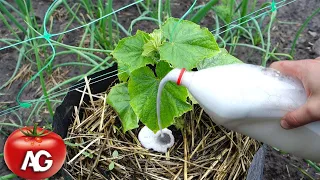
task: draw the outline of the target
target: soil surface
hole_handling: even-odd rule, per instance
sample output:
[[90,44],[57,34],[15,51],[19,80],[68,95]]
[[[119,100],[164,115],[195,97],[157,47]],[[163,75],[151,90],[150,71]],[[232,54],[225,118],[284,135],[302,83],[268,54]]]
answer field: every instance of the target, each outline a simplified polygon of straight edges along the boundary
[[[320,7],[320,0],[298,0],[288,5],[280,8],[277,13],[277,19],[271,32],[271,49],[277,46],[277,52],[285,53],[289,53],[291,48],[292,42],[298,29],[309,15]],[[264,170],[264,179],[307,179],[299,169],[293,166],[301,167],[316,179],[320,179],[320,175],[318,174],[301,159],[290,155],[283,155],[269,147]],[[310,22],[300,36],[296,48],[295,59],[311,59],[320,56],[320,14],[317,14]],[[24,72],[20,78],[16,80],[7,88],[0,91],[0,110],[16,105],[15,98],[23,85],[29,77],[38,70],[32,68]],[[17,64],[17,60],[19,55],[17,50],[13,48],[0,51],[0,70],[1,74],[0,79],[0,86],[9,80]],[[249,63],[258,64],[261,62],[262,53],[250,48],[238,46],[234,55],[245,62]],[[127,30],[132,20],[139,16],[136,5],[116,14],[119,21]],[[185,1],[173,0],[171,5],[172,11],[172,16],[179,18],[187,11],[192,4],[192,1]],[[32,99],[39,98],[42,94],[39,83],[40,82],[36,81],[26,88],[21,97],[23,99]],[[34,7],[35,13],[41,23],[42,22],[46,11],[52,1],[38,0],[34,0],[32,3]],[[61,9],[55,13],[54,21],[53,32],[61,32],[68,22],[64,11]],[[70,45],[77,45],[83,33],[82,28],[66,35],[63,39],[64,43]],[[56,73],[57,77],[61,77],[60,81],[83,73],[77,69],[67,67]],[[133,35],[137,29],[149,32],[158,27],[154,22],[148,21],[139,21],[133,28]],[[209,13],[209,16],[205,18],[200,24],[206,27],[210,30],[214,30],[214,18],[208,17],[213,13]],[[0,117],[0,122],[19,122],[17,116],[12,113]],[[1,20],[0,25],[0,38],[13,38]],[[76,55],[64,55],[55,60],[55,64],[63,62],[75,61]],[[23,109],[16,111],[23,121],[27,119],[31,109]],[[133,0],[123,0],[121,1],[114,1],[114,9],[117,9],[129,3],[133,3]],[[4,159],[0,159],[0,175],[4,175],[12,173],[1,163]],[[31,121],[41,121],[48,117],[48,112],[44,112],[39,116]],[[2,147],[6,139],[4,135],[0,135],[0,147]],[[13,128],[6,127],[1,130],[9,135]],[[30,64],[28,60],[22,60],[20,68]],[[70,26],[75,28],[78,24],[74,23]],[[9,0],[9,4],[15,4],[13,0]],[[258,0],[261,5],[266,0]],[[207,1],[198,1],[198,4],[202,4]],[[0,47],[5,46],[1,42]],[[72,5],[72,1],[67,2]]]

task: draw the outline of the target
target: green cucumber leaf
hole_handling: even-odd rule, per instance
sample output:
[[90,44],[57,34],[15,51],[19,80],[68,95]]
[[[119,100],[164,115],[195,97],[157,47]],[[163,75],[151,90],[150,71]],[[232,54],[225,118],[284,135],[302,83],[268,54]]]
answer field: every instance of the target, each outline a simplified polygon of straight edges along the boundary
[[208,58],[200,62],[197,66],[197,68],[198,70],[207,68],[212,67],[223,65],[238,63],[243,63],[242,61],[233,56],[228,53],[226,49],[221,49],[221,52],[215,56],[211,58]]
[[[128,86],[130,98],[130,103],[135,113],[145,125],[153,131],[156,132],[160,129],[157,122],[156,106],[156,102],[158,87],[161,79],[155,77],[154,73],[150,68],[146,67],[142,67],[132,72],[131,75]],[[172,82],[168,82],[165,86],[162,92],[161,103],[160,107],[161,109],[160,115],[161,117],[161,124],[164,129],[174,123],[174,118],[182,115],[186,112],[191,110],[192,106],[186,102],[188,94],[186,87],[179,86]],[[167,72],[171,69],[169,65],[164,65],[165,62],[160,62],[160,65],[156,67],[156,72],[162,77],[166,71]]]
[[146,33],[138,30],[136,34],[136,35],[129,37],[121,39],[118,44],[112,53],[113,57],[116,59],[119,64],[124,64],[128,65],[130,73],[134,70],[144,66],[148,64],[152,64],[155,62],[152,58],[144,56],[142,54],[144,50],[144,45],[150,40],[150,36]]
[[186,68],[188,71],[195,67],[202,60],[206,58],[210,58],[220,52],[219,48],[212,33],[206,28],[200,28],[200,26],[190,21],[183,20],[178,23],[179,20],[174,18],[169,18],[164,24],[162,28],[163,34],[165,38],[170,40],[170,42],[165,42],[159,47],[160,59],[165,60],[172,64],[175,68]]
[[123,127],[123,131],[125,132],[129,130],[134,129],[138,127],[138,122],[139,120],[130,105],[130,98],[128,90],[128,86],[127,83],[122,83],[114,86],[110,91],[107,98],[107,103],[113,107],[115,109],[119,116]]
[[129,66],[127,64],[119,63],[118,64],[118,77],[121,83],[122,82],[127,82],[128,78],[129,78],[130,74]]
[[157,65],[156,72],[157,77],[161,79],[165,77],[172,69],[168,63],[164,61],[160,61]]

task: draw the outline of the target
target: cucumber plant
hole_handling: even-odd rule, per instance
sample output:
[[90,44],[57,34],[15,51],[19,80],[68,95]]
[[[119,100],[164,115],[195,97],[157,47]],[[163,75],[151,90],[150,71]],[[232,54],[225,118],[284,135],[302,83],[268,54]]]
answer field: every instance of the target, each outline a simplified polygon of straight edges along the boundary
[[[118,77],[121,83],[114,86],[110,91],[107,98],[107,102],[113,107],[118,114],[122,124],[124,132],[138,127],[139,120],[149,128],[155,132],[159,130],[157,122],[156,107],[156,98],[159,84],[161,80],[168,72],[174,68],[185,68],[188,70],[205,68],[213,66],[234,63],[241,63],[241,61],[228,54],[226,50],[219,48],[213,35],[207,28],[202,28],[198,25],[190,21],[175,19],[177,18],[170,18],[158,29],[149,34],[139,30],[134,36],[123,38],[117,45],[112,53],[118,64]],[[161,103],[161,124],[163,128],[167,127],[173,124],[176,118],[193,109],[188,100],[189,93],[186,88],[170,82],[163,88]]]

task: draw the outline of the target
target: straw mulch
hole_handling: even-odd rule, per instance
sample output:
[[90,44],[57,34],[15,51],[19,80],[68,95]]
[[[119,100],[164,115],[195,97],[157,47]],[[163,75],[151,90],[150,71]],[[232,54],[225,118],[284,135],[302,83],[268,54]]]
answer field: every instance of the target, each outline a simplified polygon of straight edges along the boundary
[[[69,175],[75,179],[155,179],[159,180],[172,179],[183,179],[187,180],[196,179],[245,179],[249,167],[255,153],[260,146],[258,142],[250,138],[228,130],[222,127],[215,125],[199,106],[195,105],[193,111],[187,113],[178,121],[185,127],[181,130],[172,129],[175,137],[175,145],[165,154],[149,151],[143,148],[139,142],[138,138],[138,133],[141,128],[123,134],[120,122],[112,108],[105,103],[106,94],[100,94],[95,96],[100,99],[96,101],[91,100],[93,105],[84,108],[84,116],[80,121],[78,113],[75,114],[74,124],[69,129],[69,133],[67,138],[68,146],[67,162],[64,169]],[[79,107],[75,107],[76,111],[79,112]],[[113,170],[112,168],[110,164],[114,164]],[[115,157],[113,154],[119,154]]]

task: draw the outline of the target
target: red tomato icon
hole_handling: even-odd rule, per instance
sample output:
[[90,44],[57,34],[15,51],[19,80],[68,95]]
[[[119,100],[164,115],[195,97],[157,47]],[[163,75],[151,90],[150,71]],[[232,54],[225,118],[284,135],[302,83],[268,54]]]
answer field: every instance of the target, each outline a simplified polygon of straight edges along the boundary
[[4,149],[4,159],[9,169],[16,175],[26,179],[41,179],[48,178],[52,176],[59,171],[63,164],[65,160],[66,154],[66,147],[63,140],[60,136],[53,132],[37,127],[37,123],[34,127],[26,127],[19,129],[15,130],[8,138],[5,144]]

